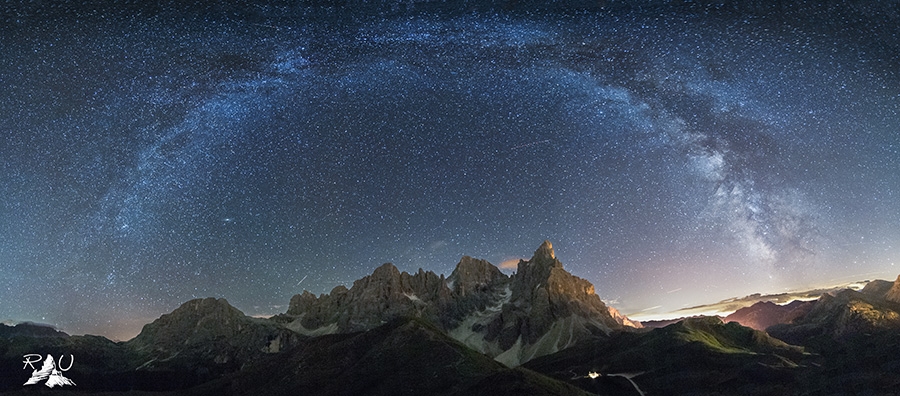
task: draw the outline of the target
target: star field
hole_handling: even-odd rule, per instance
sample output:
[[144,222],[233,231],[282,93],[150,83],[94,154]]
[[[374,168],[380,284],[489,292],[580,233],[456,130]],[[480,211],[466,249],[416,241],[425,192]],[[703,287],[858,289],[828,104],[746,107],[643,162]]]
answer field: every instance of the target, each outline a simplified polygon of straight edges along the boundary
[[529,256],[543,240],[550,239],[567,270],[592,282],[601,298],[625,313],[655,314],[735,296],[871,278],[895,279],[900,269],[900,74],[899,8],[895,2],[856,7],[795,3],[776,7],[679,4],[548,9],[460,4],[351,5],[338,6],[259,3],[178,6],[74,3],[0,6],[0,273],[0,319],[49,322],[71,333],[94,333],[127,340],[145,324],[193,297],[222,296],[249,315],[283,313],[291,296],[306,289],[318,294],[360,278],[387,261],[408,272],[421,268],[448,275],[463,254],[500,264]]

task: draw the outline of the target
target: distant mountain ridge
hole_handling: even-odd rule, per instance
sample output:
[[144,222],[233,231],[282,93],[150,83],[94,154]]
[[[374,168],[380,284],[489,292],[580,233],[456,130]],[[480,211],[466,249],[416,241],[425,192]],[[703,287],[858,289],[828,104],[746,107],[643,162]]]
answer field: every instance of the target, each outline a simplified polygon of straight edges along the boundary
[[27,322],[24,322],[13,325],[12,326],[0,323],[0,337],[26,336],[33,337],[70,337],[67,333],[58,330],[52,326]]
[[845,289],[822,294],[818,299],[809,301],[796,300],[786,304],[777,304],[770,301],[760,301],[748,307],[741,308],[725,318],[726,322],[737,322],[747,327],[774,332],[780,337],[797,342],[814,335],[826,335],[833,338],[840,338],[846,335],[889,329],[900,329],[900,298],[900,276],[896,281],[874,280],[869,282],[860,290]]
[[893,332],[900,331],[900,304],[888,300],[883,296],[874,296],[851,290],[846,290],[833,295],[824,295],[814,303],[806,314],[798,317],[789,322],[773,325],[766,329],[769,333],[785,341],[798,344],[802,344],[812,339],[827,339],[840,341],[854,338],[859,336],[888,331]]
[[640,325],[606,306],[595,293],[592,284],[565,271],[548,240],[543,242],[530,260],[520,260],[515,275],[507,276],[489,262],[464,256],[448,278],[421,269],[415,274],[402,273],[390,263],[378,267],[372,274],[354,282],[350,289],[340,286],[318,297],[308,292],[293,297],[286,313],[275,318],[293,330],[309,335],[341,333],[371,329],[397,317],[408,316],[421,318],[433,323],[459,341],[510,366],[516,366],[532,358],[561,350],[589,337],[608,334],[612,331]]
[[777,324],[790,323],[796,319],[808,314],[811,309],[815,305],[815,301],[804,301],[796,300],[782,305],[767,301],[758,302],[749,307],[742,308],[729,315],[724,318],[724,322],[737,322],[744,326],[763,331],[767,328]]

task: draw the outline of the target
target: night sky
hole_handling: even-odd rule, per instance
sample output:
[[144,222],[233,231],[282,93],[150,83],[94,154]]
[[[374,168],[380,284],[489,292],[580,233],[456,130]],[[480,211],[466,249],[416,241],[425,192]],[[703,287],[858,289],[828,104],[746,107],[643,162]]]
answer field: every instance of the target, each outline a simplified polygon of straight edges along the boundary
[[346,2],[342,6],[266,3],[167,5],[85,2],[0,5],[0,320],[25,320],[53,324],[66,331],[129,339],[145,324],[194,297],[223,297],[250,316],[283,313],[291,296],[305,289],[321,294],[366,275],[386,261],[409,273],[420,268],[448,275],[463,254],[506,265],[527,257],[547,238],[568,271],[593,283],[600,298],[627,314],[656,314],[730,297],[877,278],[893,280],[900,272],[900,103],[900,7],[896,1],[849,5],[711,6],[673,2],[559,6],[381,3]]

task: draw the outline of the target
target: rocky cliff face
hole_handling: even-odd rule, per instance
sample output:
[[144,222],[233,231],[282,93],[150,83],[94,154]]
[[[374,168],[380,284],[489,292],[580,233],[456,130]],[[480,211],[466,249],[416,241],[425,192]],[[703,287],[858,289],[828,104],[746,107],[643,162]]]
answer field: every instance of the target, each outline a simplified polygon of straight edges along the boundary
[[637,320],[633,320],[622,314],[615,308],[611,307],[608,307],[610,314],[615,321],[621,325],[627,327],[635,328],[637,329],[644,328],[643,324]]
[[556,257],[551,242],[545,241],[528,261],[520,261],[516,274],[512,277],[510,287],[511,294],[509,303],[503,305],[500,314],[493,317],[487,324],[484,339],[489,342],[496,342],[498,348],[504,352],[497,355],[498,360],[509,365],[515,365],[535,357],[558,351],[572,345],[577,341],[623,327],[612,316],[608,308],[595,293],[592,284],[565,271],[561,263]]
[[567,347],[582,339],[623,327],[623,321],[613,318],[609,309],[594,292],[590,282],[572,275],[564,270],[549,241],[545,241],[528,261],[520,261],[516,274],[509,278],[486,260],[463,257],[448,278],[420,270],[414,275],[399,271],[393,264],[384,264],[368,276],[356,281],[350,289],[339,286],[330,293],[318,297],[307,292],[293,297],[287,313],[275,318],[298,332],[311,335],[357,331],[371,329],[397,317],[408,316],[423,318],[435,324],[458,340],[511,366]]
[[453,292],[459,297],[465,297],[480,294],[498,285],[507,281],[508,277],[486,260],[476,259],[465,255],[460,261],[448,279],[448,284]]
[[900,303],[900,277],[899,275],[891,287],[884,296],[885,299],[891,302]]
[[301,333],[312,335],[339,332],[363,331],[379,326],[394,318],[403,316],[420,317],[436,322],[441,322],[440,313],[449,303],[451,292],[443,276],[438,276],[432,272],[419,270],[416,274],[401,273],[394,265],[388,263],[379,267],[370,275],[356,281],[350,289],[340,286],[336,287],[328,294],[318,297],[308,292],[294,296],[291,300],[286,318],[282,317],[277,319],[284,321],[290,319],[288,327]]

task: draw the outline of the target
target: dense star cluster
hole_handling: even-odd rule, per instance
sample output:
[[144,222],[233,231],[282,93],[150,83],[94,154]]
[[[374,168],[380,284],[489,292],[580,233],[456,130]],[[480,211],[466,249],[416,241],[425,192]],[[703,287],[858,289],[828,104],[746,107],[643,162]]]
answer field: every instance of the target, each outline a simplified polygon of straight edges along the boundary
[[896,278],[900,254],[900,42],[896,2],[846,8],[803,3],[773,7],[665,5],[552,8],[503,5],[352,3],[159,6],[76,2],[0,7],[0,319],[50,322],[72,333],[89,332],[129,339],[147,322],[193,297],[222,296],[248,314],[284,313],[289,297],[306,289],[319,294],[362,277],[386,261],[407,272],[421,268],[448,275],[463,254],[510,266],[548,238],[568,271],[592,282],[601,298],[625,313],[660,313],[734,296],[870,278]]

